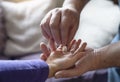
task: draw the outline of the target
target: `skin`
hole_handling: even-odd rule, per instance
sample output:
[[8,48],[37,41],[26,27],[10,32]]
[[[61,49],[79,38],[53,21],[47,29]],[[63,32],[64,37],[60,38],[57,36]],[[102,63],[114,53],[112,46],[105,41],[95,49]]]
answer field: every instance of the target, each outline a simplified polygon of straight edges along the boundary
[[82,74],[92,70],[96,70],[105,68],[114,67],[119,67],[120,65],[120,42],[116,42],[118,43],[111,44],[107,46],[97,49],[92,49],[90,48],[85,50],[85,52],[84,56],[77,61],[74,68],[68,70],[67,68],[67,70],[63,70],[56,73],[55,76],[57,78],[62,78],[69,77],[78,76],[82,75]]
[[69,48],[69,52],[67,51],[63,52],[62,50],[62,46],[57,47],[59,48],[55,48],[53,50],[53,46],[55,47],[55,45],[53,41],[54,40],[50,40],[49,42],[51,49],[51,50],[48,49],[44,43],[41,43],[40,45],[41,49],[43,52],[43,54],[41,54],[40,58],[44,60],[45,60],[49,67],[49,76],[47,77],[52,77],[56,75],[54,74],[58,71],[67,69],[73,67],[75,63],[76,62],[84,55],[82,54],[77,53],[80,52],[81,50],[81,52],[85,49],[86,45],[86,43],[81,44],[81,47],[79,47],[79,46],[81,42],[81,40],[75,41],[74,39],[70,44]]
[[84,6],[89,0],[65,0],[65,1],[62,7],[60,8],[56,8],[52,10],[49,12],[48,13],[43,19],[41,22],[40,26],[42,30],[43,35],[45,36],[48,41],[51,37],[59,46],[60,44],[64,45],[68,45],[73,38],[78,28],[80,13]]

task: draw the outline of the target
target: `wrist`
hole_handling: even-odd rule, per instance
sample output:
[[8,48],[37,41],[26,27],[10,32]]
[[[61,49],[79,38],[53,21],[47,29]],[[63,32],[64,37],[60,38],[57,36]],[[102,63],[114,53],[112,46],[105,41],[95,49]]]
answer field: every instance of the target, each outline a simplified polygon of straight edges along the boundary
[[65,8],[66,8],[74,11],[78,13],[79,15],[82,9],[77,9],[79,8],[73,7],[75,6],[70,4],[62,7]]
[[95,70],[103,68],[102,61],[102,57],[101,56],[103,53],[101,49],[94,49],[94,58],[92,59],[96,60],[93,62],[96,64],[93,64],[94,66],[93,70]]
[[63,7],[73,9],[80,13],[89,0],[66,0],[63,5]]
[[55,65],[51,64],[48,64],[49,68],[49,73],[48,78],[53,77],[56,71],[57,70]]

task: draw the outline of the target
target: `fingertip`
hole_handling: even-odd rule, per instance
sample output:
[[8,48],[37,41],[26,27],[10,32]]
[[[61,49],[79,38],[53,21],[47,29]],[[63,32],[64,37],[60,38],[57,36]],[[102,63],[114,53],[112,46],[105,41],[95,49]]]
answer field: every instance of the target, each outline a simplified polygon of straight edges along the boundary
[[82,43],[85,45],[87,45],[87,42]]
[[78,42],[81,42],[83,40],[79,39],[78,38]]
[[41,41],[40,46],[40,48],[43,53],[47,56],[49,56],[50,52],[48,49],[48,48],[43,41],[42,43]]
[[46,46],[44,42],[41,42],[40,44],[40,48],[41,50]]
[[46,61],[47,57],[43,54],[41,54],[40,57],[40,59]]

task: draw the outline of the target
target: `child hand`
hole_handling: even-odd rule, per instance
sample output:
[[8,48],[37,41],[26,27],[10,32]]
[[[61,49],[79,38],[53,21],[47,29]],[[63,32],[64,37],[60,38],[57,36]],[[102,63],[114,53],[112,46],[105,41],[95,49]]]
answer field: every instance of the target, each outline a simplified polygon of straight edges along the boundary
[[[49,44],[50,44],[51,51],[49,51],[45,44],[41,43],[41,49],[44,50],[42,56],[43,54],[42,58],[45,57],[45,59],[49,66],[50,70],[49,77],[54,76],[55,72],[62,70],[67,69],[74,66],[78,59],[79,59],[84,55],[82,54],[78,54],[78,52],[80,52],[84,50],[86,46],[86,43],[83,43],[80,48],[79,46],[81,42],[81,40],[76,41],[74,40],[72,41],[68,47],[68,51],[64,52],[62,50],[62,46],[60,46],[57,48],[55,48],[54,42],[51,40]],[[48,53],[46,56],[46,52]]]

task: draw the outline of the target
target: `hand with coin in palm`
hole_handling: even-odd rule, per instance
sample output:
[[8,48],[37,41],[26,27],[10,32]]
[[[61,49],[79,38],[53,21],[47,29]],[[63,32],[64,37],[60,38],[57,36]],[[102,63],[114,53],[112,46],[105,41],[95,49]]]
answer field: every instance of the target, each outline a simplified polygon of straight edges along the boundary
[[48,49],[46,45],[43,43],[40,44],[41,49],[43,52],[40,57],[42,59],[47,62],[47,63],[49,66],[50,71],[49,72],[49,77],[55,76],[53,75],[58,71],[67,69],[73,67],[75,64],[84,54],[78,52],[80,52],[84,51],[84,50],[86,46],[86,43],[84,43],[80,46],[82,47],[79,47],[81,43],[81,40],[76,41],[76,40],[71,41],[71,42],[68,47],[68,49],[65,49],[67,48],[61,45],[60,46],[56,48],[56,47],[53,40],[49,40],[50,49]]

